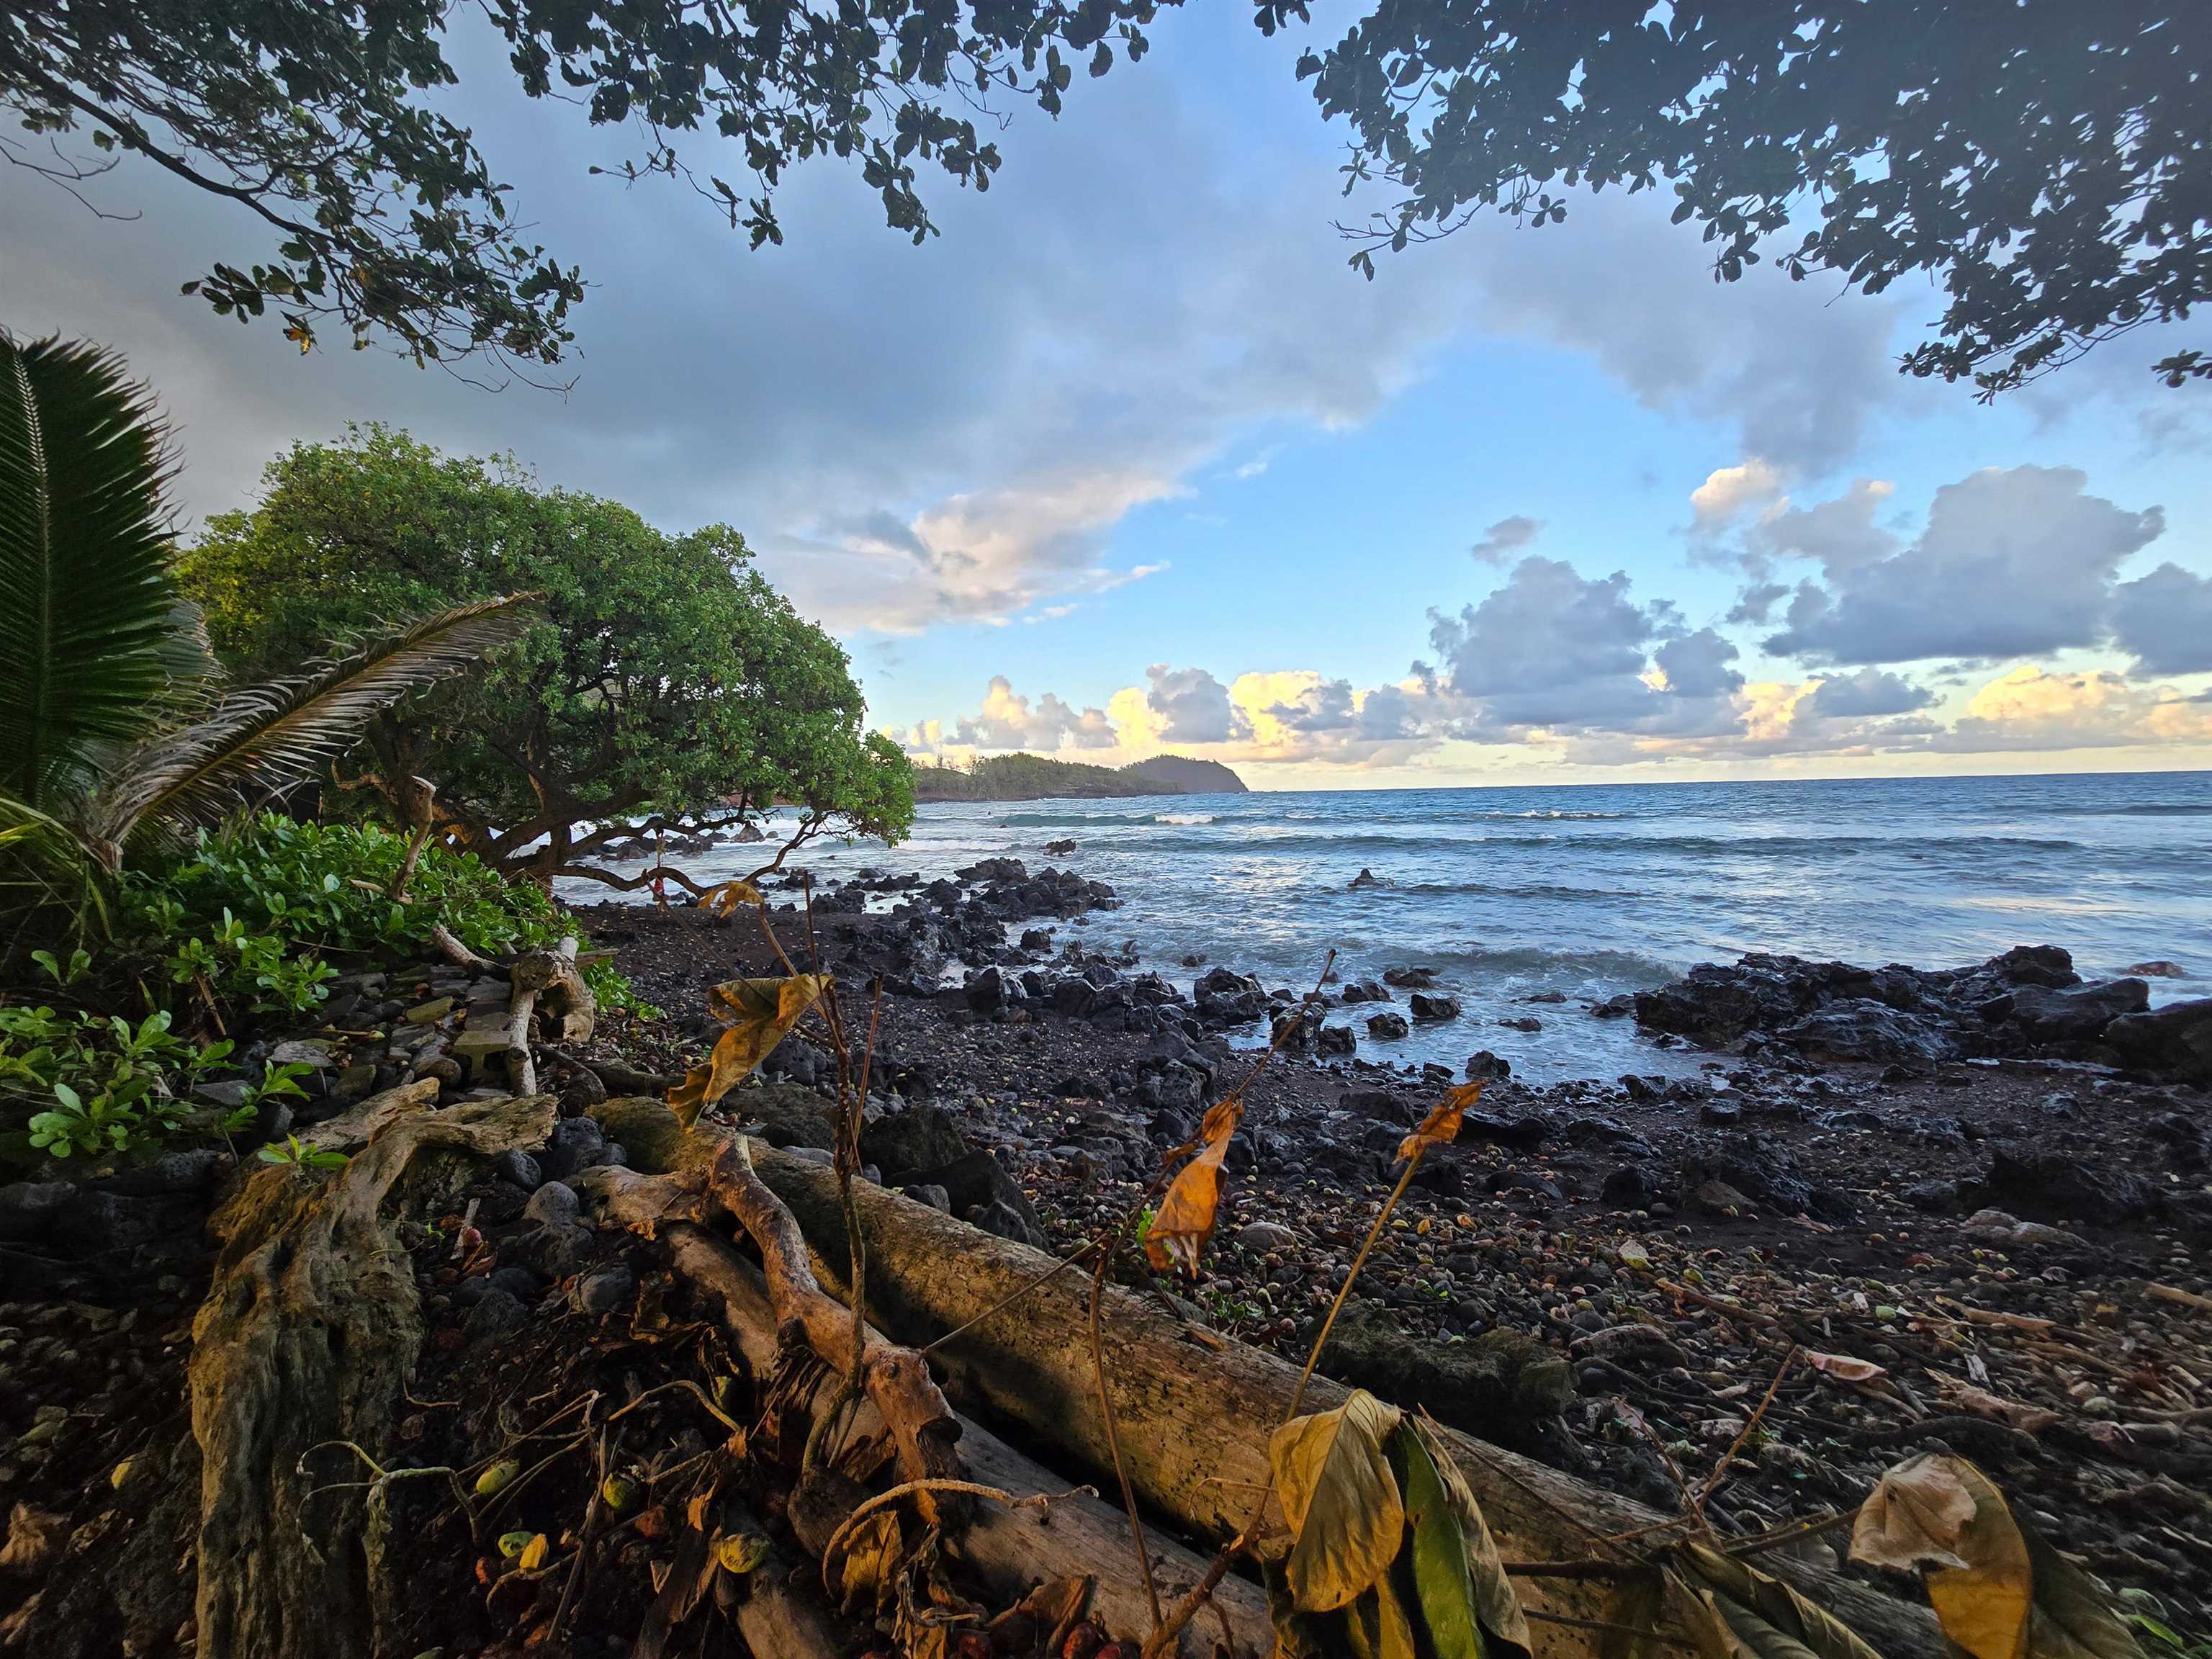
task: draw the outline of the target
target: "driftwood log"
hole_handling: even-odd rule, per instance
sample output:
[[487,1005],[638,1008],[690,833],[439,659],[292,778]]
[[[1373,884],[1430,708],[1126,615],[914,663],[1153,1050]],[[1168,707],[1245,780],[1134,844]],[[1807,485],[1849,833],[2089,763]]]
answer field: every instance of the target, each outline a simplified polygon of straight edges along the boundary
[[[1194,1536],[1212,1541],[1234,1534],[1249,1514],[1252,1492],[1268,1480],[1267,1441],[1291,1401],[1298,1369],[1266,1352],[1218,1337],[1205,1344],[1150,1301],[1109,1286],[1103,1310],[1105,1368],[1114,1390],[1122,1453],[1140,1500]],[[1061,1274],[932,1355],[952,1396],[1014,1422],[1098,1472],[1110,1467],[1088,1339],[1088,1285],[1083,1275]],[[897,1194],[865,1184],[856,1189],[868,1260],[869,1310],[894,1340],[925,1345],[989,1311],[1052,1265],[1042,1252],[994,1237]],[[1544,1561],[1632,1559],[1634,1545],[1607,1542],[1668,1518],[1641,1504],[1463,1434],[1449,1433],[1453,1448],[1506,1558]],[[1805,1560],[1773,1554],[1761,1563],[1850,1625],[1888,1659],[1942,1659],[1948,1650],[1931,1613]],[[845,1232],[834,1176],[826,1168],[756,1145],[755,1169],[799,1223],[826,1285],[842,1282]],[[1610,1587],[1598,1581],[1531,1577],[1516,1585],[1530,1608],[1583,1620],[1601,1618]],[[1587,1659],[1595,1648],[1589,1631],[1545,1621],[1534,1626],[1540,1659]],[[1349,1391],[1317,1376],[1302,1409],[1334,1408]]]
[[202,1474],[196,1613],[198,1652],[227,1659],[294,1659],[301,1653],[352,1659],[399,1651],[400,1631],[386,1628],[398,1601],[386,1563],[382,1504],[364,1489],[370,1469],[343,1442],[381,1456],[418,1353],[423,1329],[411,1267],[386,1212],[404,1187],[453,1177],[462,1158],[544,1142],[556,1116],[551,1097],[494,1099],[428,1112],[422,1084],[379,1097],[356,1110],[363,1148],[335,1175],[281,1165],[256,1169],[212,1221],[221,1247],[210,1290],[195,1320],[188,1388]]
[[538,1022],[544,1021],[550,1037],[561,1042],[588,1042],[597,1023],[596,998],[582,978],[577,964],[578,940],[568,936],[551,950],[531,951],[518,958],[510,972],[511,999],[507,1038],[507,1078],[518,1095],[535,1094],[537,1081],[532,1049]]

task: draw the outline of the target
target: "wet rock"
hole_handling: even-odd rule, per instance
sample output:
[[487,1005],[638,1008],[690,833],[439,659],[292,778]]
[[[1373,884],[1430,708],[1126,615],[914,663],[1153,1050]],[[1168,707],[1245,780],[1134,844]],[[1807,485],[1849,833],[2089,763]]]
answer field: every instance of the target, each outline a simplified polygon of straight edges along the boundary
[[2102,1032],[2102,1038],[2124,1066],[2212,1085],[2212,998],[2168,1005],[2156,1011],[2126,1015],[2113,1020]]
[[1425,1022],[1445,1021],[1458,1018],[1463,1010],[1460,1000],[1448,994],[1415,991],[1408,1000],[1413,1020]]
[[976,1013],[988,1016],[1004,1008],[1009,1000],[1009,979],[996,966],[984,969],[969,978],[964,988],[965,999],[969,1008]]
[[1589,1012],[1592,1017],[1603,1019],[1625,1018],[1635,1014],[1637,1006],[1635,994],[1624,992],[1589,1006]]
[[1960,1046],[1942,1022],[1927,1016],[1898,1011],[1871,999],[1856,998],[1838,1000],[1780,1029],[1776,1034],[1811,1058],[1928,1066],[1959,1057]]
[[1526,1016],[1500,1017],[1496,1023],[1501,1027],[1527,1033],[1534,1033],[1542,1030],[1542,1022],[1534,1017]]
[[1509,1078],[1511,1073],[1510,1062],[1490,1050],[1481,1049],[1469,1055],[1465,1064],[1465,1074],[1469,1081],[1487,1079],[1493,1080]]
[[2128,965],[2122,970],[2124,975],[2152,978],[2185,978],[2188,971],[2179,963],[2167,959],[2153,959]]
[[1786,1216],[1804,1213],[1834,1223],[1852,1220],[1857,1207],[1847,1194],[1808,1182],[1798,1170],[1790,1150],[1771,1133],[1762,1130],[1745,1130],[1722,1135],[1714,1145],[1691,1152],[1684,1158],[1680,1186],[1687,1197],[1706,1183],[1717,1182],[1747,1196],[1759,1206]]
[[1385,985],[1404,988],[1423,988],[1432,983],[1439,970],[1432,967],[1422,966],[1398,966],[1386,969],[1382,976]]
[[1410,1034],[1410,1024],[1404,1016],[1394,1011],[1386,1010],[1368,1017],[1366,1026],[1370,1036],[1384,1040],[1401,1039]]
[[1355,1032],[1349,1026],[1323,1026],[1318,1031],[1316,1041],[1318,1052],[1324,1054],[1350,1054],[1356,1052],[1357,1040]]
[[1984,1189],[1998,1205],[2033,1219],[2085,1221],[2096,1224],[2116,1225],[2150,1214],[2160,1206],[2160,1194],[2148,1180],[2125,1170],[2089,1162],[2074,1155],[2025,1144],[1995,1146]]
[[2148,1006],[2148,983],[2142,978],[2128,977],[2062,988],[2024,985],[1983,1006],[1983,1016],[1993,1023],[2008,1020],[2017,1024],[2029,1041],[2039,1042],[2080,1042],[2093,1039],[2118,1017],[2143,1012]]
[[1347,1005],[1365,1002],[1388,1002],[1392,1000],[1388,990],[1376,981],[1370,979],[1348,982],[1342,988],[1341,1000]]
[[1354,890],[1389,887],[1396,884],[1387,878],[1376,877],[1369,868],[1363,866],[1356,876],[1347,883],[1347,889]]

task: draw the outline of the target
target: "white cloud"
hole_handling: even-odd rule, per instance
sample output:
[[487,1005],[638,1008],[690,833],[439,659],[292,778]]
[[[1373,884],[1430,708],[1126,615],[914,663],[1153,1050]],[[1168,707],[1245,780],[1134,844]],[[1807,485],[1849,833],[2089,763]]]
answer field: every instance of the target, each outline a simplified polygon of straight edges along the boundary
[[1769,461],[1755,456],[1740,464],[1715,469],[1691,495],[1694,530],[1700,534],[1714,535],[1730,527],[1749,509],[1771,504],[1783,495],[1784,480],[1781,470]]
[[2142,687],[2110,672],[2057,673],[2035,665],[2022,665],[1988,683],[1974,694],[1955,726],[1933,738],[1932,748],[1960,753],[2212,743],[2212,703],[2186,696],[2171,686]]

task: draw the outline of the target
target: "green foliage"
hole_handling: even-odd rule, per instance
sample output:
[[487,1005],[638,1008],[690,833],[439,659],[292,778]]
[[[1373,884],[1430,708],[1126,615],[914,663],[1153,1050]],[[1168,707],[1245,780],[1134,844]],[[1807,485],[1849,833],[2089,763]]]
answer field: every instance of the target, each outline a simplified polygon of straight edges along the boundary
[[[441,112],[459,78],[443,50],[452,7],[431,0],[29,0],[0,12],[0,102],[16,108],[33,142],[0,141],[0,155],[73,186],[133,152],[255,214],[276,232],[270,263],[219,263],[185,289],[243,323],[273,308],[303,352],[333,319],[356,345],[386,342],[419,362],[481,353],[525,363],[556,363],[572,338],[568,313],[584,295],[580,273],[521,239],[500,184],[465,127]],[[507,52],[471,54],[488,76],[509,68],[525,94],[571,103],[594,125],[631,123],[643,152],[615,172],[681,179],[757,246],[783,240],[771,198],[787,167],[816,155],[856,159],[892,227],[919,242],[935,230],[915,187],[922,163],[981,191],[1000,163],[997,147],[977,132],[1000,90],[1057,114],[1079,61],[1097,76],[1121,53],[1135,62],[1158,0],[872,0],[870,4],[702,7],[696,0],[494,0],[464,15],[499,31]],[[696,176],[676,143],[707,133],[729,141],[718,168]],[[87,129],[92,150],[72,155],[60,137]]]
[[[1352,264],[1373,276],[1373,255],[1450,233],[1486,208],[1540,227],[1566,214],[1553,189],[1673,186],[1676,222],[1695,221],[1713,248],[1716,276],[1734,281],[1763,253],[1796,280],[1824,271],[1873,293],[1913,272],[1929,272],[1949,296],[1935,334],[1902,360],[1911,374],[1974,379],[1986,400],[2140,323],[2181,317],[2212,294],[2212,249],[2202,226],[2212,173],[2212,79],[2203,74],[2203,14],[2188,0],[2027,0],[2002,6],[1923,0],[1696,6],[1529,5],[1523,0],[1380,0],[1331,49],[1300,58],[1325,117],[1345,116],[1355,135],[1346,190],[1377,175],[1401,190],[1399,202],[1358,230]],[[2212,358],[2191,350],[2155,365],[2170,384],[2212,376]],[[1304,0],[1262,0],[1263,31],[1308,15]]]
[[182,1128],[193,1110],[182,1097],[199,1074],[227,1061],[233,1047],[228,1040],[200,1047],[172,1034],[170,1013],[159,1010],[136,1024],[125,1018],[40,1007],[0,1007],[0,1146],[22,1134],[28,1148],[59,1159],[120,1155],[167,1138]]
[[[841,647],[772,591],[737,533],[720,526],[672,538],[615,502],[539,487],[510,459],[451,459],[400,434],[370,426],[337,446],[298,446],[270,465],[258,508],[216,518],[180,563],[185,586],[204,607],[216,651],[239,673],[266,675],[326,639],[390,615],[524,587],[543,594],[544,619],[475,677],[391,711],[371,726],[364,780],[405,824],[425,817],[500,870],[549,878],[642,829],[735,822],[789,801],[816,827],[897,837],[911,822],[908,768],[896,745],[863,728],[864,705]],[[578,838],[580,819],[600,827]]]
[[349,1160],[349,1155],[337,1151],[322,1149],[311,1142],[304,1143],[295,1135],[288,1135],[283,1144],[270,1143],[258,1149],[257,1157],[263,1162],[270,1164],[315,1171],[327,1171],[343,1168]]
[[[504,879],[474,857],[434,846],[424,848],[402,904],[388,896],[406,854],[406,839],[376,825],[317,825],[265,812],[215,833],[203,832],[188,857],[125,878],[125,900],[129,934],[148,944],[173,987],[205,987],[236,1010],[306,1012],[325,1000],[332,955],[368,962],[389,955],[414,956],[430,947],[432,929],[441,923],[470,948],[485,953],[548,947],[580,931],[540,889]],[[603,1005],[638,1007],[628,982],[604,961],[586,963],[583,974]]]
[[913,788],[915,800],[1006,800],[1168,795],[1184,793],[1178,786],[1121,769],[1017,753],[982,757],[965,769],[943,764],[913,768]]
[[167,690],[177,658],[179,594],[171,575],[163,433],[149,392],[131,382],[118,356],[88,344],[46,340],[21,345],[0,331],[0,792],[36,812],[60,814],[95,781],[102,755],[141,736]]

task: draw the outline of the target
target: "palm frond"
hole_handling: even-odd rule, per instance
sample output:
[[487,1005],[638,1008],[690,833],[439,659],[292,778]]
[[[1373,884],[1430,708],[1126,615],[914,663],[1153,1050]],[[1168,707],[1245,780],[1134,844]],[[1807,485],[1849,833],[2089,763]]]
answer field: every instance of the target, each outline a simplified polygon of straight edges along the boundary
[[73,948],[94,943],[109,933],[111,883],[86,844],[69,825],[4,793],[0,793],[0,982],[22,978],[28,970],[28,954],[36,948]]
[[247,791],[274,792],[301,781],[357,743],[373,717],[408,693],[474,665],[490,650],[520,635],[536,620],[534,593],[468,603],[413,622],[295,678],[226,695],[208,717],[149,741],[119,761],[86,812],[86,832],[112,864],[137,826],[149,822],[175,828],[214,822],[240,803]]
[[0,331],[0,787],[32,808],[46,808],[83,783],[98,752],[141,738],[173,667],[171,613],[179,597],[169,574],[172,533],[163,495],[172,473],[151,394],[129,380],[119,358],[94,345],[48,340],[21,344]]

